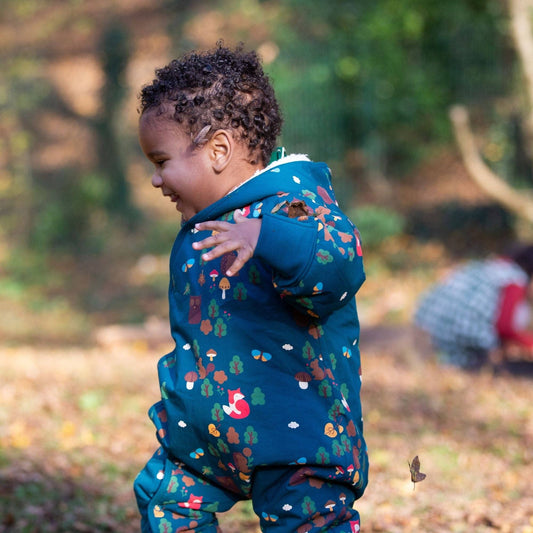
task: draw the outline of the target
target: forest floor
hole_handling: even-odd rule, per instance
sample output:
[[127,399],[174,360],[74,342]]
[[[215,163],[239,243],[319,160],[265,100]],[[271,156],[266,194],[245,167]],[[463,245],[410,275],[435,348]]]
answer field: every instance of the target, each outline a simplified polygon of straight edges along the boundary
[[[533,394],[531,366],[517,364],[500,372],[488,368],[474,374],[443,366],[415,349],[410,329],[405,323],[363,328],[360,345],[363,353],[363,399],[366,437],[370,455],[370,483],[357,507],[362,515],[363,532],[486,532],[533,533]],[[57,347],[15,346],[3,348],[0,363],[0,406],[0,532],[101,532],[130,533],[139,531],[137,512],[132,491],[132,480],[154,450],[157,441],[145,412],[157,397],[156,360],[169,346],[133,339],[86,347]],[[259,532],[258,522],[247,501],[221,516],[222,530],[227,533]],[[408,464],[418,454],[426,479],[413,487]]]

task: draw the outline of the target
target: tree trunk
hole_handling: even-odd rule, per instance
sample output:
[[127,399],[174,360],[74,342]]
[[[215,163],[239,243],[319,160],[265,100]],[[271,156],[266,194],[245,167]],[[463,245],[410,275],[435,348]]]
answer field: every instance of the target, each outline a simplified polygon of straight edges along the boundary
[[475,139],[470,127],[468,113],[465,107],[459,106],[454,106],[449,113],[453,125],[456,138],[466,169],[477,184],[490,196],[516,214],[533,223],[533,200],[510,186],[490,169],[483,160],[476,145]]

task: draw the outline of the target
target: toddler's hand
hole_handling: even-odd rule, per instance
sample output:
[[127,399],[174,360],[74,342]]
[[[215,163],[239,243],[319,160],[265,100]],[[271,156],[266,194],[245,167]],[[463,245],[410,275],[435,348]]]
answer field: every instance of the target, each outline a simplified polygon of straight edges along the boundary
[[232,276],[236,274],[253,255],[256,247],[260,232],[262,223],[260,219],[254,218],[248,219],[237,209],[234,213],[234,223],[219,221],[209,221],[196,224],[196,229],[200,231],[209,230],[217,232],[215,234],[200,241],[193,243],[193,248],[197,250],[214,247],[209,252],[203,253],[202,258],[205,261],[209,261],[232,251],[237,251],[237,257],[225,275]]

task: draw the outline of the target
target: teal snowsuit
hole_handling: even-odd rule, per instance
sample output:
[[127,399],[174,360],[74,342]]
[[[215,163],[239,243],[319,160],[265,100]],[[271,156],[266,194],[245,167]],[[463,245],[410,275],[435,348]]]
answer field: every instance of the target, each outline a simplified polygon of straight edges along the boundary
[[[177,347],[158,362],[161,399],[149,412],[161,446],[134,482],[144,531],[217,531],[215,513],[229,509],[236,501],[252,498],[264,532],[271,526],[278,531],[333,531],[350,533],[359,530],[359,516],[350,504],[362,495],[367,483],[368,458],[361,428],[359,326],[354,295],[365,279],[358,231],[336,204],[326,164],[310,162],[305,156],[290,156],[276,162],[183,224],[171,252],[169,298],[171,333]],[[253,258],[233,277],[224,276],[237,254],[233,252],[206,264],[191,244],[209,235],[194,228],[196,222],[219,219],[231,222],[236,208],[246,216],[262,218],[261,232]]]

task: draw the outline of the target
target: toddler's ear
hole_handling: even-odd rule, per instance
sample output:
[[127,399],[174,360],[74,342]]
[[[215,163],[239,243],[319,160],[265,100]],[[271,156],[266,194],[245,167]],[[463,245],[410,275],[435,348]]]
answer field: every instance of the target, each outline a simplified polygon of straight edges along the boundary
[[215,172],[220,173],[225,169],[231,160],[233,153],[235,143],[232,134],[225,130],[220,129],[213,134],[206,147],[208,149],[210,158]]

